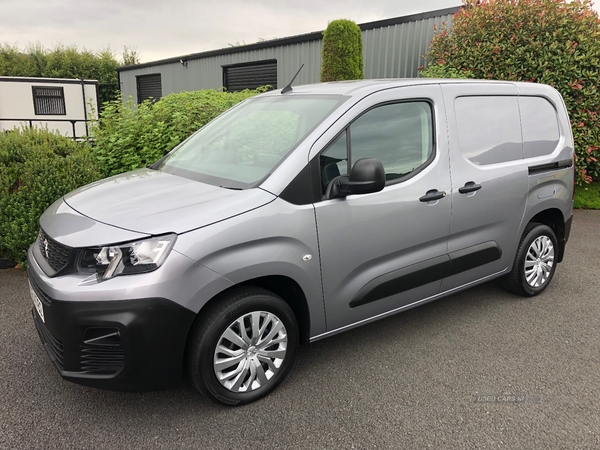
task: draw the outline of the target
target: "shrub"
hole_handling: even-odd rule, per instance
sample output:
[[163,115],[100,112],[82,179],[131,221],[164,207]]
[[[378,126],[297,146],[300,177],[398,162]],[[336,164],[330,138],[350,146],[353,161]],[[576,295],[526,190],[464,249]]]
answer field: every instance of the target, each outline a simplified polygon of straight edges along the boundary
[[320,78],[322,82],[332,81],[364,79],[364,68],[362,50],[362,36],[360,28],[357,24],[349,20],[342,19],[330,22],[323,34],[322,61]]
[[99,179],[100,175],[87,145],[74,142],[70,139],[43,129],[19,129],[0,133],[0,257],[25,263],[27,249],[35,239],[38,231],[38,220],[43,211],[61,196],[81,186]]
[[[118,79],[116,69],[120,64],[116,57],[115,53],[108,48],[97,52],[74,46],[57,45],[53,50],[48,50],[40,44],[32,45],[22,50],[15,46],[0,43],[0,76],[33,77],[68,78],[79,78],[94,79],[99,81],[98,89],[99,93],[98,98],[100,109],[103,102],[117,98],[118,89]],[[134,63],[140,61],[137,53],[125,47],[121,58],[123,63]]]
[[474,78],[472,73],[466,69],[460,70],[453,67],[447,64],[446,65],[434,64],[430,64],[425,68],[420,71],[420,76],[424,78],[455,78],[457,79]]
[[450,73],[463,72],[474,78],[537,82],[552,85],[562,94],[569,112],[575,141],[578,184],[600,179],[600,169],[598,149],[600,138],[600,89],[598,85],[600,58],[600,20],[590,0],[464,0],[464,7],[454,15],[452,27],[442,27],[434,36],[426,59],[436,67],[436,76],[443,74],[445,70]]
[[169,151],[208,122],[226,110],[243,100],[267,90],[260,88],[256,90],[246,90],[232,93],[209,90],[171,94],[156,102],[146,101],[135,107],[130,99],[125,104],[118,100],[106,103],[98,124],[92,127],[91,132],[95,139],[93,154],[104,176],[109,176],[146,166],[157,161]]

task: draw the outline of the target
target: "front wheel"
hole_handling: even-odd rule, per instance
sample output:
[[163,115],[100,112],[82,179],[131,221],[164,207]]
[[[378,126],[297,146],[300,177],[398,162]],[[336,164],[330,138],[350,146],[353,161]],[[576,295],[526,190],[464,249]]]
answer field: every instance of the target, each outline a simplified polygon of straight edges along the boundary
[[258,288],[246,288],[230,294],[217,303],[196,326],[191,336],[187,356],[188,373],[194,386],[203,394],[214,401],[227,405],[239,405],[251,402],[268,394],[283,380],[291,368],[298,344],[298,327],[293,311],[281,298],[266,290]]
[[537,295],[547,288],[552,279],[556,268],[557,240],[555,233],[551,228],[543,224],[531,223],[526,227],[517,251],[514,264],[511,272],[503,278],[503,286],[509,291],[519,295],[528,297]]

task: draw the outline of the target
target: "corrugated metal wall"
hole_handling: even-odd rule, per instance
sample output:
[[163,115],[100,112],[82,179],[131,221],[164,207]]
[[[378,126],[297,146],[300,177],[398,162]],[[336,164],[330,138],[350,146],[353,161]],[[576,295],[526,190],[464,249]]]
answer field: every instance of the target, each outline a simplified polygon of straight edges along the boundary
[[[322,40],[314,40],[295,44],[245,51],[241,47],[240,52],[188,60],[185,65],[178,62],[171,62],[120,71],[121,89],[126,99],[130,95],[136,102],[136,76],[157,73],[162,74],[162,92],[164,96],[174,92],[208,89],[221,89],[223,85],[223,66],[248,62],[273,59],[277,59],[278,88],[283,87],[293,76],[301,65],[306,64],[294,84],[299,85],[319,82]],[[424,64],[422,56],[426,53],[434,32],[434,25],[440,25],[444,22],[451,24],[452,14],[444,14],[436,17],[376,28],[363,31],[363,52],[365,68],[365,78],[402,78],[419,76],[417,68]]]
[[386,78],[409,78],[418,76],[418,68],[424,64],[423,56],[427,51],[434,34],[434,24],[439,26],[444,22],[451,24],[452,15],[446,15],[427,19],[363,31],[363,53],[365,68],[365,78],[369,79]]

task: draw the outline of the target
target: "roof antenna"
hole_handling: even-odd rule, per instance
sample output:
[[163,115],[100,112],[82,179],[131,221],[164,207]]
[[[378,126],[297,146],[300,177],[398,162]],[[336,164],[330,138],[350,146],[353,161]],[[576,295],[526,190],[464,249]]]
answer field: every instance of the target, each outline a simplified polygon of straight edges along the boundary
[[282,89],[281,94],[284,94],[290,91],[292,91],[292,84],[304,66],[304,64],[302,64],[300,68],[289,83],[289,84]]

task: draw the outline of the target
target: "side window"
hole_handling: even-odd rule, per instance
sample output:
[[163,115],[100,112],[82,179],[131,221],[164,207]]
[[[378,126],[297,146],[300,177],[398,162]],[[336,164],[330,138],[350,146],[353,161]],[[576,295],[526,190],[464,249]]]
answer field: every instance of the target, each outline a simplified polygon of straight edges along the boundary
[[359,158],[377,158],[383,164],[388,182],[399,179],[409,174],[427,162],[433,154],[433,131],[432,110],[429,103],[422,101],[418,102],[407,102],[383,105],[370,110],[355,120],[320,156],[323,194],[333,177],[349,174],[349,169]]
[[320,159],[322,189],[322,193],[324,194],[330,182],[339,175],[348,175],[348,162],[347,139],[347,130],[346,130],[336,138],[329,146],[326,151],[321,154]]
[[545,99],[540,97],[519,97],[519,103],[521,110],[521,116],[523,136],[523,152],[525,158],[547,155],[551,154],[557,147],[559,139],[559,131],[557,114],[553,105]]
[[382,162],[388,182],[405,176],[426,162],[433,152],[433,138],[431,106],[425,102],[414,102],[385,105],[371,110],[360,117],[350,126],[351,146],[351,160],[352,164],[360,158],[376,158]]
[[462,155],[473,163],[479,165],[486,165],[522,159],[523,155],[520,119],[517,97],[505,96],[480,96],[478,97],[458,97],[455,102],[455,111],[458,128],[459,145]]

